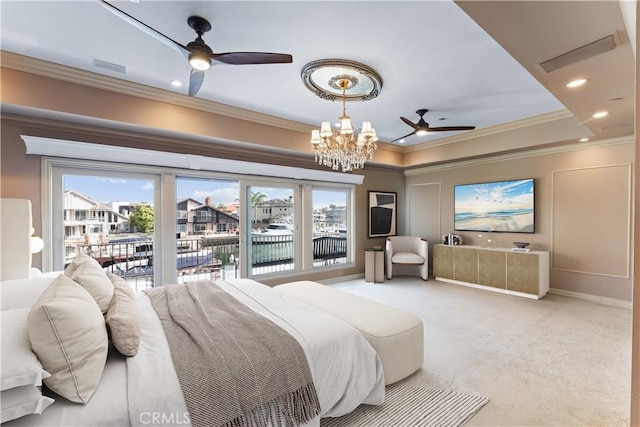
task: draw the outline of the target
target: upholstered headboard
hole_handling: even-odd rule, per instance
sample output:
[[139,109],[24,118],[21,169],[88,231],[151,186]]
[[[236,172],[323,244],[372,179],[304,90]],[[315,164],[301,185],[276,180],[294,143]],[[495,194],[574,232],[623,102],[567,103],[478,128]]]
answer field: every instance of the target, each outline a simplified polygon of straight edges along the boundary
[[30,277],[31,258],[30,241],[32,221],[31,201],[23,199],[12,199],[4,198],[0,200],[0,280],[24,279]]

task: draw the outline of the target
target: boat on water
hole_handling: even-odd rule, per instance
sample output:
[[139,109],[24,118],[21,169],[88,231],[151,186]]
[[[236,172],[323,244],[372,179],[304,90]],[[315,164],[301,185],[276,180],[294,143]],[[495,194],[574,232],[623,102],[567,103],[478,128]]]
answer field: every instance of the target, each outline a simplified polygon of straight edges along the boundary
[[279,223],[272,223],[274,224],[269,224],[266,228],[261,230],[257,233],[255,232],[251,234],[255,235],[263,235],[261,236],[270,235],[293,235],[293,226],[289,224]]
[[[212,252],[204,251],[177,253],[176,265],[177,271],[206,268],[210,269],[215,268],[220,268],[222,264],[221,260],[217,259]],[[153,255],[146,258],[138,258],[112,264],[104,268],[105,271],[111,272],[121,276],[144,275],[149,275],[153,274]]]
[[265,229],[253,231],[251,235],[252,243],[255,244],[264,244],[287,243],[292,244],[293,240],[293,226],[289,224],[278,223],[274,223],[269,225]]

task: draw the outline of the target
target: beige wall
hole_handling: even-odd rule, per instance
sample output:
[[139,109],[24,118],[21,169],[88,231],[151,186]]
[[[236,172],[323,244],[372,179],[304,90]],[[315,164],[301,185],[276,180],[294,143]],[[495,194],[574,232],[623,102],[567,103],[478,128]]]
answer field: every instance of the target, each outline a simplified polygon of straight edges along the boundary
[[[116,131],[111,129],[53,121],[40,121],[25,117],[15,116],[11,117],[3,116],[1,128],[0,163],[0,197],[26,198],[32,201],[34,226],[37,235],[42,235],[41,200],[41,160],[39,156],[26,155],[24,142],[20,138],[21,134],[59,139],[134,147],[172,152],[186,152],[214,157],[228,158],[240,160],[312,168],[318,168],[313,159],[271,155],[248,150],[234,150],[222,146],[132,132]],[[367,167],[362,173],[365,177],[362,185],[357,186],[355,197],[356,234],[355,239],[356,256],[354,267],[313,274],[305,273],[305,279],[321,280],[364,273],[364,249],[377,244],[383,244],[384,239],[369,239],[367,230],[368,222],[367,192],[371,190],[382,191],[394,191],[398,193],[398,210],[399,218],[404,218],[404,177],[401,171],[388,169]],[[40,255],[35,255],[34,266],[41,266]],[[287,279],[268,281],[269,284],[292,280],[289,276]],[[399,223],[399,232],[404,232],[403,224]]]
[[[497,158],[437,167],[408,171],[406,193],[414,197],[424,191],[424,197],[432,203],[422,203],[409,200],[406,223],[413,227],[408,233],[422,235],[432,241],[445,233],[454,231],[454,207],[453,186],[459,184],[526,178],[535,178],[535,234],[503,233],[484,233],[481,240],[476,232],[456,232],[463,236],[465,244],[487,245],[486,239],[490,237],[494,247],[512,247],[512,241],[528,241],[533,249],[553,251],[555,245],[565,253],[580,254],[584,259],[573,260],[569,265],[578,267],[569,269],[557,258],[554,267],[552,251],[551,288],[630,301],[632,296],[631,263],[631,165],[634,159],[634,140],[630,138],[610,145],[593,146],[562,152],[533,152],[525,157],[513,155],[510,159]],[[577,202],[566,206],[562,212],[554,211],[554,196],[575,197]],[[571,224],[566,221],[572,216],[585,226],[569,236],[560,232]],[[594,197],[586,209],[578,203],[578,194],[584,194],[585,186]],[[601,205],[612,192],[624,198],[612,208],[611,204]],[[588,171],[588,173],[568,173],[571,179],[563,179],[561,189],[557,175],[566,171]],[[428,228],[421,227],[414,217],[425,217],[423,224],[430,224]],[[585,180],[585,175],[594,174],[596,179]],[[617,238],[613,241],[610,234],[614,229]],[[609,270],[612,265],[616,271]]]
[[[258,123],[198,109],[48,78],[4,68],[2,72],[2,103],[14,107],[12,115],[3,110],[2,123],[0,189],[1,197],[25,197],[33,201],[36,232],[40,234],[40,160],[35,156],[26,156],[19,134],[194,154],[222,158],[314,168],[319,168],[308,153],[308,132],[298,128],[294,130],[263,123]],[[398,192],[398,234],[420,234],[435,243],[444,232],[453,231],[453,184],[527,177],[537,178],[537,201],[536,233],[525,237],[535,248],[551,250],[553,245],[552,178],[554,171],[633,162],[633,149],[630,144],[498,161],[460,167],[436,166],[417,175],[413,169],[406,178],[398,169],[367,166],[364,172],[365,180],[356,190],[356,267],[312,276],[319,280],[364,272],[363,248],[384,244],[384,239],[368,239],[367,194],[369,190]],[[555,288],[628,300],[631,296],[630,279],[564,271],[554,269],[551,273],[551,283]],[[460,148],[458,143],[441,145],[432,149],[411,150],[406,153],[383,146],[377,151],[375,160],[393,165],[412,165],[419,161],[445,161]],[[485,138],[509,148],[514,142],[519,147],[530,147],[556,132],[530,127]],[[492,237],[496,246],[511,246],[511,241],[523,239],[522,235],[500,234]],[[614,257],[629,260],[628,249],[622,254],[619,245],[614,250],[597,259],[603,262]],[[607,224],[598,224],[595,232],[605,243]],[[477,233],[466,233],[466,243],[473,243]],[[258,145],[273,149],[267,152],[252,149]],[[55,111],[55,117],[49,119],[44,111]],[[563,115],[551,124],[567,120]],[[37,256],[33,263],[38,266],[41,260]]]
[[[136,85],[118,79],[101,76],[102,85],[108,89],[94,87],[37,75],[3,67],[0,94],[2,103],[8,106],[31,109],[35,112],[51,111],[77,120],[81,117],[87,120],[100,121],[128,129],[154,129],[155,134],[172,135],[182,139],[177,145],[184,150],[202,149],[208,144],[200,144],[199,148],[192,145],[190,141],[213,143],[215,148],[244,148],[245,152],[256,147],[278,151],[287,150],[289,156],[295,152],[299,158],[306,152],[307,159],[312,154],[309,142],[311,126],[177,94],[173,92]],[[381,165],[401,165],[402,153],[393,145],[380,143],[373,161]],[[90,73],[69,69],[81,82]],[[144,97],[146,92],[151,93],[152,100]],[[3,52],[2,58],[11,54]]]

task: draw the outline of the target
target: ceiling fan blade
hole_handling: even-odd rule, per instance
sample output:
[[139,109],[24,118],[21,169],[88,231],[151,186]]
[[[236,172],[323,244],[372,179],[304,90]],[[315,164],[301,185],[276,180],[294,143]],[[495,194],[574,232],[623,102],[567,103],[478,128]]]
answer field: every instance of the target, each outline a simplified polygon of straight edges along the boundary
[[416,130],[418,129],[418,125],[412,122],[404,117],[400,117],[400,119],[408,125],[415,129]]
[[135,18],[104,0],[100,0],[100,3],[108,10],[120,18],[163,43],[179,52],[188,59],[190,52],[185,46],[177,42],[144,23]]
[[446,127],[431,127],[427,130],[430,132],[435,131],[433,132],[442,131],[455,131],[470,130],[474,130],[476,126],[448,126]]
[[286,63],[292,63],[292,56],[289,54],[276,53],[260,52],[228,52],[226,53],[215,53],[210,57],[217,61],[224,63],[236,65],[255,64]]
[[395,142],[402,139],[406,138],[415,134],[416,134],[416,131],[415,131],[413,132],[412,132],[406,135],[399,138],[397,138],[389,142]]
[[195,96],[200,89],[203,83],[205,74],[204,71],[199,71],[192,69],[191,71],[189,84],[188,95],[191,96]]

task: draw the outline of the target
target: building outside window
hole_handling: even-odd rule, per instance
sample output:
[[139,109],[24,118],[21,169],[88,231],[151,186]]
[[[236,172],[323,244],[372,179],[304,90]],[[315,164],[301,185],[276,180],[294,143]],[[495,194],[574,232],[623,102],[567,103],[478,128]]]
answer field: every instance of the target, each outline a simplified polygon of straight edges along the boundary
[[[121,275],[138,291],[157,283],[172,283],[201,278],[250,277],[275,276],[352,262],[349,253],[350,202],[353,189],[349,184],[338,188],[313,187],[283,179],[268,181],[279,185],[264,185],[254,178],[245,184],[238,180],[216,179],[214,173],[199,173],[198,177],[176,176],[173,180],[164,178],[172,173],[161,168],[133,166],[85,161],[52,159],[45,161],[51,190],[47,197],[51,202],[51,227],[48,242],[64,241],[64,246],[50,248],[48,259],[42,258],[45,270],[60,270],[78,254],[84,252],[97,259],[106,270]],[[157,225],[163,218],[171,218],[175,223],[175,232],[163,235]],[[312,228],[315,234],[303,240],[299,229]],[[174,197],[175,203],[167,203],[166,195]],[[157,243],[161,241],[176,242],[169,245]],[[147,211],[147,224],[141,211]]]

